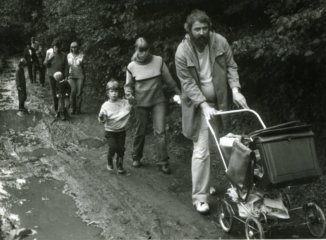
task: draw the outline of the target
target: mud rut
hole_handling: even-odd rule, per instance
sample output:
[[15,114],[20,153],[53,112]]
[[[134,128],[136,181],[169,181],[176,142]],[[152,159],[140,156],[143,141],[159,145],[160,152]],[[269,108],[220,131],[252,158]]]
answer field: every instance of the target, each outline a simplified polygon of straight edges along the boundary
[[[17,104],[13,70],[18,60],[14,58],[10,60],[11,68],[1,75],[0,118],[0,168],[0,180],[3,186],[10,186],[17,185],[16,179],[27,179],[34,176],[44,179],[56,179],[65,182],[63,191],[74,199],[78,210],[77,214],[86,223],[102,229],[101,239],[154,239],[215,238],[234,238],[235,236],[225,235],[214,221],[214,215],[206,216],[201,216],[194,211],[191,204],[191,192],[190,163],[191,149],[189,143],[181,144],[169,143],[169,149],[173,174],[168,176],[159,172],[154,163],[153,139],[151,133],[146,140],[146,150],[145,155],[147,159],[143,168],[135,169],[131,168],[130,151],[132,131],[129,131],[127,137],[125,166],[128,173],[124,176],[107,172],[105,167],[106,161],[106,146],[103,140],[103,127],[97,123],[95,109],[94,113],[86,113],[78,117],[73,117],[67,122],[54,121],[49,86],[47,82],[45,89],[38,85],[31,85],[27,79],[28,99],[26,104],[31,113],[21,118],[16,115]],[[0,198],[3,207],[10,205],[11,197],[7,195]]]

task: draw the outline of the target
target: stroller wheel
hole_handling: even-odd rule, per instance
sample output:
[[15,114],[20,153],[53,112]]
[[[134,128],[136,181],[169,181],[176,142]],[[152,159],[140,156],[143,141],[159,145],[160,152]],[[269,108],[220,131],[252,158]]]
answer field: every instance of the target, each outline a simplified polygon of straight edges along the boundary
[[222,200],[219,209],[219,222],[224,232],[229,232],[232,230],[233,222],[233,214],[234,216],[233,210],[231,206],[226,200]]
[[326,228],[326,222],[324,213],[322,209],[315,203],[309,203],[302,209],[304,209],[307,226],[312,236],[319,238],[321,238],[324,236]]
[[246,219],[245,226],[245,230],[246,238],[249,239],[264,239],[264,233],[262,225],[258,219],[253,217],[249,217]]

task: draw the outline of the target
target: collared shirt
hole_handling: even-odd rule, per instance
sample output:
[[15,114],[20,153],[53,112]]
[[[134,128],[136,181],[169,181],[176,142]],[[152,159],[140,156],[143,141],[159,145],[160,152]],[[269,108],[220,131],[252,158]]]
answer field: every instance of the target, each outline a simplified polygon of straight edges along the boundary
[[81,53],[80,53],[77,55],[75,55],[71,53],[70,52],[67,56],[67,60],[69,65],[69,77],[74,78],[84,78],[83,70],[82,69],[82,65],[84,57],[85,56]]

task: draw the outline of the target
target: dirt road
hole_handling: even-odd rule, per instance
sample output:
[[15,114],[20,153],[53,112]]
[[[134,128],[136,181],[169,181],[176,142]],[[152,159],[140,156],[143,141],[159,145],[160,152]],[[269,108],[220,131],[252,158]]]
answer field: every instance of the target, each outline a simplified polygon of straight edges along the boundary
[[[217,196],[211,196],[212,215],[200,216],[191,206],[191,182],[190,171],[191,143],[180,134],[173,125],[180,116],[179,109],[171,109],[169,116],[169,135],[168,148],[173,172],[170,176],[159,172],[155,164],[154,139],[150,130],[146,140],[144,168],[134,169],[131,165],[131,143],[133,132],[133,118],[127,135],[125,167],[127,171],[126,176],[108,172],[105,167],[107,147],[103,138],[103,127],[97,121],[97,113],[101,104],[93,99],[103,98],[87,84],[88,94],[86,96],[83,115],[73,116],[65,122],[55,120],[51,102],[50,90],[48,82],[44,88],[37,84],[27,84],[28,98],[26,104],[30,114],[17,116],[17,99],[14,78],[14,69],[18,60],[14,58],[9,61],[10,67],[0,77],[0,202],[1,230],[0,239],[22,239],[25,231],[29,230],[27,239],[58,240],[142,239],[238,239],[245,238],[243,224],[237,227],[229,236],[222,231],[216,220],[217,204],[228,185],[223,173],[223,166],[213,153],[213,163],[212,185],[217,188]],[[324,175],[316,184],[294,188],[292,199],[297,203],[308,197],[317,198],[324,209],[326,179]],[[267,236],[273,238],[310,238],[306,231],[293,227],[281,231],[277,230]],[[93,94],[93,98],[88,97]]]
[[[165,175],[158,171],[154,162],[155,157],[152,133],[148,137],[146,143],[146,159],[144,168],[136,169],[131,167],[130,152],[132,129],[128,132],[127,147],[125,163],[127,174],[123,176],[114,173],[110,173],[105,169],[107,148],[103,139],[103,130],[101,125],[97,123],[97,109],[87,109],[84,114],[72,117],[69,121],[55,121],[52,110],[50,92],[48,83],[43,89],[39,84],[30,84],[27,79],[28,99],[26,104],[30,114],[22,116],[17,116],[17,102],[13,70],[16,64],[16,59],[10,59],[11,67],[1,77],[0,103],[1,165],[1,182],[8,195],[2,199],[3,206],[7,206],[5,212],[9,215],[14,196],[18,202],[25,198],[24,194],[17,194],[18,183],[22,186],[27,185],[26,194],[35,188],[42,188],[35,183],[36,179],[56,179],[63,183],[64,192],[73,198],[77,208],[76,214],[82,219],[84,225],[94,226],[87,230],[95,232],[94,227],[98,228],[102,232],[93,239],[152,239],[213,238],[229,238],[216,226],[213,215],[209,216],[202,216],[195,212],[191,204],[191,190],[190,167],[191,144],[179,135],[170,138],[169,150],[173,171],[172,175]],[[60,239],[90,239],[89,235],[83,237],[73,232],[80,232],[81,225]],[[40,232],[42,228],[42,222],[38,222],[35,231]],[[50,203],[60,206],[60,198],[56,204],[53,199],[49,199]],[[60,210],[50,209],[49,216]],[[10,194],[9,189],[15,189],[16,194]],[[29,221],[28,216],[19,216],[25,219]],[[65,221],[64,217],[59,217],[59,221]],[[16,221],[20,227],[27,227]],[[59,228],[53,222],[53,229]],[[37,200],[30,196],[32,202]],[[33,237],[38,239],[37,233]],[[52,239],[49,232],[48,239]]]

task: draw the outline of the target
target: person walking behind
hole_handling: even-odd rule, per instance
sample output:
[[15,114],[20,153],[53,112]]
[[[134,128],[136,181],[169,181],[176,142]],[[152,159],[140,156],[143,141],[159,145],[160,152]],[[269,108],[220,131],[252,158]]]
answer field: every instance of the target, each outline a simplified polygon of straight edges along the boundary
[[232,94],[234,103],[239,106],[244,108],[248,108],[245,97],[240,93],[240,86],[237,65],[234,60],[231,49],[226,39],[218,33],[211,31],[211,21],[207,14],[200,10],[194,10],[187,18],[184,26],[187,33],[185,37],[179,45],[175,55],[175,61],[178,79],[180,79],[182,91],[182,120],[183,134],[188,138],[193,140],[193,150],[191,170],[192,176],[192,201],[194,206],[199,213],[209,213],[208,199],[210,187],[210,162],[209,139],[209,130],[205,119],[209,119],[219,110],[227,110],[228,102],[228,85],[232,90]]
[[71,43],[70,48],[71,52],[67,55],[67,61],[69,66],[68,73],[68,79],[71,86],[72,91],[71,92],[71,107],[72,109],[71,114],[80,114],[81,112],[82,94],[85,78],[85,74],[83,62],[84,62],[84,54],[79,51],[79,47],[78,43],[74,41],[74,42]]
[[56,96],[58,99],[59,104],[58,109],[58,116],[56,117],[61,117],[61,121],[62,119],[63,121],[68,119],[68,111],[70,104],[69,97],[70,99],[70,94],[71,90],[70,85],[67,80],[63,78],[63,74],[60,72],[55,72],[53,76],[54,78],[57,82],[56,87],[57,85]]
[[37,62],[37,58],[35,53],[35,49],[31,47],[31,44],[29,43],[27,43],[26,47],[24,50],[24,58],[26,62],[26,64],[28,71],[28,75],[31,83],[35,83],[36,82],[34,73],[35,69],[35,65]]
[[55,39],[52,44],[53,47],[47,50],[45,58],[44,63],[47,69],[47,74],[51,88],[52,96],[54,105],[54,109],[56,113],[56,117],[60,117],[60,115],[58,111],[58,99],[56,95],[57,95],[57,83],[53,76],[55,72],[61,72],[64,76],[61,78],[65,78],[66,69],[67,65],[67,58],[66,54],[61,51],[61,49],[62,45],[60,40],[56,39]]
[[38,44],[38,47],[36,51],[37,62],[36,66],[36,70],[35,79],[38,71],[39,75],[39,81],[43,88],[45,85],[45,68],[44,64],[45,56],[45,52],[43,48],[42,44]]
[[35,38],[36,37],[31,37],[31,48],[32,48],[36,51],[38,47],[38,43]]
[[168,85],[178,96],[180,93],[176,83],[172,78],[167,67],[161,56],[151,55],[149,43],[142,36],[135,41],[135,52],[132,58],[132,62],[128,64],[126,77],[125,92],[127,99],[134,96],[136,100],[136,104],[135,113],[137,121],[136,124],[136,131],[133,144],[133,150],[132,155],[134,167],[140,167],[144,149],[146,128],[149,115],[152,114],[154,133],[156,140],[157,165],[162,172],[168,174],[170,173],[166,143],[165,121],[166,113],[166,99],[163,92],[163,85]]
[[106,85],[106,92],[108,99],[101,107],[98,117],[99,122],[104,124],[105,132],[105,136],[107,140],[109,148],[107,158],[107,168],[109,171],[113,171],[113,159],[116,153],[116,166],[118,174],[123,174],[126,172],[123,167],[123,160],[125,149],[125,142],[126,132],[125,127],[128,121],[130,116],[130,112],[132,108],[130,103],[132,99],[127,100],[119,98],[119,92],[121,88],[117,80],[112,78]]
[[25,62],[24,58],[21,58],[19,61],[18,66],[16,70],[16,79],[15,77],[16,82],[16,86],[18,93],[19,108],[19,112],[27,112],[27,110],[25,107],[25,102],[27,98],[26,89],[26,81],[24,73],[24,66],[26,62]]

